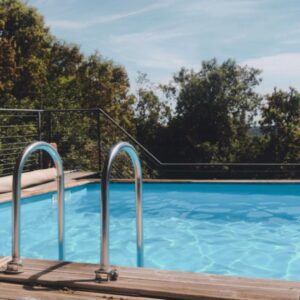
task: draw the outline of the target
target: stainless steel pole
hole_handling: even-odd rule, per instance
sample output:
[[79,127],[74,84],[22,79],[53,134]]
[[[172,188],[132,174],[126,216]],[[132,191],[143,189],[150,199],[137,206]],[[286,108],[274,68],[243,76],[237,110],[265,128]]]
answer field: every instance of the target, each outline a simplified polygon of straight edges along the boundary
[[13,238],[12,245],[12,260],[8,263],[6,271],[8,273],[19,273],[23,272],[23,265],[20,256],[20,217],[21,209],[20,211],[21,188],[21,178],[25,164],[31,154],[37,151],[44,151],[48,153],[54,161],[57,171],[57,185],[58,191],[57,195],[58,205],[58,233],[59,255],[60,260],[64,260],[64,170],[62,161],[56,149],[49,144],[41,141],[42,142],[35,142],[27,147],[17,161],[15,167],[13,177],[13,207],[12,211],[13,229],[12,234]]
[[122,151],[126,152],[129,156],[132,162],[135,172],[135,181],[136,203],[136,220],[137,242],[137,266],[142,267],[144,263],[143,258],[143,231],[142,208],[142,170],[140,161],[137,152],[133,146],[126,142],[120,142],[113,147],[110,151],[103,168],[101,182],[101,238],[100,269],[96,271],[96,280],[116,280],[118,276],[117,271],[111,268],[109,264],[109,192],[109,183],[112,166],[112,164],[116,156]]

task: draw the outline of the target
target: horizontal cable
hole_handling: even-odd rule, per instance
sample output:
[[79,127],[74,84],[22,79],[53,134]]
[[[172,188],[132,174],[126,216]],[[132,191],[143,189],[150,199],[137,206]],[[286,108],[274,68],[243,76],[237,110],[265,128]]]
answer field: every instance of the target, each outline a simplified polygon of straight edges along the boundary
[[[7,143],[4,145],[2,145],[2,146],[17,145],[22,145],[30,143],[26,141],[23,142],[19,142]],[[0,147],[1,150],[1,146]]]
[[25,113],[30,112],[42,112],[45,110],[31,109],[21,109],[5,108],[0,108],[0,112],[4,111],[3,112],[9,111],[14,112],[27,112]]
[[0,129],[3,128],[16,128],[14,127],[19,126],[23,128],[24,127],[37,127],[37,125],[35,124],[24,124],[26,125],[22,124],[15,124],[13,125],[0,125]]
[[[14,170],[15,166],[15,164],[5,164],[7,165],[3,165],[3,169],[1,170],[6,170],[10,169]],[[36,167],[39,165],[35,163],[30,163],[32,164],[26,164],[26,167],[23,168],[29,168]]]
[[0,139],[4,139],[19,138],[27,138],[28,136],[28,138],[32,137],[30,138],[36,137],[36,138],[39,136],[35,135],[26,135],[22,136],[9,136],[1,137],[0,135]]
[[0,159],[8,157],[12,156],[10,157],[18,157],[16,156],[20,155],[21,152],[16,152],[12,153],[8,153],[0,154]]
[[[12,170],[14,169],[14,165],[10,166],[5,166],[1,169],[0,170],[0,174],[2,169],[2,171],[8,170]],[[24,169],[33,168],[31,167],[35,167],[38,165],[34,164],[28,164],[27,166],[27,163],[24,167]]]
[[[0,161],[4,162],[3,163],[3,165],[14,164],[16,163],[16,158],[15,160],[12,156],[12,158],[6,159],[0,159]],[[34,162],[38,161],[38,157],[29,157],[26,161],[26,165],[27,163],[28,162]]]
[[3,149],[0,148],[0,153],[3,151],[7,151],[18,150],[22,150],[20,151],[24,150],[24,147],[19,147],[17,148]]
[[[7,153],[1,154],[0,152],[0,160],[1,158],[12,157],[16,157],[20,155],[22,151],[17,151],[19,152]],[[33,157],[38,154],[40,153],[38,152],[36,152],[32,154]]]
[[0,118],[36,118],[39,116],[37,115],[5,115],[0,113]]
[[94,113],[95,112],[99,112],[99,108],[92,108],[90,109],[59,109],[57,110],[53,109],[45,110],[42,112],[49,113],[57,113],[74,112],[78,112],[76,113],[85,112],[90,112]]
[[300,163],[161,163],[162,166],[205,166],[211,166],[209,167],[216,166],[300,166]]

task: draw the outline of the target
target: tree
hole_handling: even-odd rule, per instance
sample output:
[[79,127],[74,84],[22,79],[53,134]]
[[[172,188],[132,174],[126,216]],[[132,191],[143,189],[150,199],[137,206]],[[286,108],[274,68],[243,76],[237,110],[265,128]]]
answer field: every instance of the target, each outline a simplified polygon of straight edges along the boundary
[[266,96],[266,105],[262,110],[262,117],[261,124],[262,130],[265,136],[265,147],[263,155],[265,161],[276,162],[300,162],[300,94],[297,90],[290,88],[291,89],[287,92],[275,89],[272,94]]
[[[66,43],[58,40],[50,34],[49,30],[45,25],[43,19],[34,8],[28,6],[21,0],[0,0],[0,106],[7,108],[64,109],[81,108],[101,108],[108,112],[119,124],[129,129],[134,128],[132,106],[135,100],[129,91],[129,80],[125,69],[112,61],[104,59],[97,53],[87,57],[81,53],[79,46]],[[72,116],[52,113],[51,122],[52,128],[51,141],[59,142],[59,150],[66,153],[64,159],[67,167],[72,168],[74,162],[85,168],[94,169],[95,165],[97,141],[96,131],[97,125],[97,114],[86,114],[82,115],[74,113]],[[120,138],[119,133],[113,134],[112,124],[101,120],[101,136],[105,146],[109,147]],[[15,132],[15,136],[27,136],[25,126],[23,131]],[[49,126],[49,119],[44,119],[45,129]],[[14,118],[8,121],[15,122]]]
[[132,105],[134,104],[134,97],[129,92],[129,79],[126,70],[121,66],[115,64],[110,60],[105,60],[97,53],[84,60],[78,70],[77,84],[79,85],[82,95],[81,108],[102,108],[107,112],[118,122],[126,128],[131,128],[133,115]]
[[164,125],[168,124],[168,123],[171,118],[171,109],[170,104],[165,101],[161,101],[158,93],[162,94],[160,86],[158,87],[153,84],[148,78],[147,74],[139,72],[137,79],[137,96],[135,114],[138,123],[145,123],[147,122],[153,125],[161,124]]
[[34,8],[28,6],[19,0],[1,0],[0,5],[0,102],[1,107],[38,108],[93,108],[98,107],[106,110],[125,124],[130,125],[132,113],[133,98],[129,92],[129,80],[126,71],[122,66],[116,65],[113,61],[102,59],[101,55],[96,53],[88,57],[84,56],[77,45],[68,44],[57,40],[49,33],[49,29],[45,26],[43,18]]
[[177,102],[176,111],[176,116],[171,122],[170,127],[173,134],[171,134],[171,140],[168,141],[169,145],[174,139],[177,145],[168,148],[177,150],[172,155],[177,161],[206,162],[223,162],[240,161],[247,150],[248,130],[260,104],[261,98],[255,91],[255,87],[262,81],[259,77],[260,71],[252,68],[239,66],[234,60],[228,60],[220,65],[213,59],[202,63],[201,69],[197,72],[193,70],[181,69],[174,77],[173,83],[164,88],[166,95],[173,98]]
[[23,2],[16,0],[1,0],[0,5],[0,104],[3,107],[17,107],[38,108],[40,102],[44,95],[44,88],[47,83],[47,60],[52,38],[44,24],[43,18],[38,14],[36,10],[23,4]]
[[161,141],[161,140],[168,127],[169,122],[171,118],[171,106],[165,101],[161,101],[159,95],[162,94],[160,87],[155,86],[148,78],[146,74],[139,72],[137,80],[137,86],[135,110],[136,138],[158,157],[162,157],[166,149],[161,148],[165,145]]

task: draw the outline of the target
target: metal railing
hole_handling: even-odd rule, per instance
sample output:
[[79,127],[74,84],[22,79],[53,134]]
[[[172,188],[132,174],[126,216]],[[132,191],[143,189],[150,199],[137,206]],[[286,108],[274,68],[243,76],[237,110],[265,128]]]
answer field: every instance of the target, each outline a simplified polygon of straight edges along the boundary
[[[6,121],[0,123],[0,176],[12,174],[13,163],[23,146],[36,140],[43,140],[57,144],[60,153],[67,169],[91,170],[100,173],[104,156],[110,147],[121,140],[126,140],[134,145],[138,151],[143,164],[144,178],[193,179],[245,179],[300,178],[300,163],[197,163],[163,162],[143,145],[131,134],[102,109],[93,109],[34,110],[0,109],[0,119]],[[124,177],[124,173],[128,177],[132,176],[132,171],[126,159],[118,157],[112,171],[112,177]],[[40,154],[25,165],[28,170],[38,166],[45,167],[50,163],[48,158]],[[29,117],[34,118],[28,125]]]
[[12,249],[12,260],[7,265],[6,273],[19,273],[23,272],[23,265],[20,256],[20,217],[21,211],[20,207],[21,191],[21,177],[24,170],[25,163],[32,154],[33,153],[39,151],[44,151],[48,153],[54,161],[57,171],[57,183],[58,192],[57,196],[58,208],[58,233],[59,259],[64,260],[64,173],[62,161],[57,151],[50,144],[43,142],[37,142],[28,146],[24,151],[17,161],[15,167],[13,177],[13,211],[12,226],[13,230],[12,234],[13,238]]
[[143,231],[142,208],[142,170],[140,161],[137,153],[134,147],[128,143],[124,142],[121,142],[112,147],[104,164],[101,182],[101,238],[100,267],[96,272],[96,280],[116,280],[118,276],[117,269],[111,269],[109,262],[109,181],[113,163],[118,154],[123,151],[130,157],[135,173],[135,182],[136,204],[136,226],[137,248],[137,266],[142,267],[144,263],[143,250]]
[[[16,160],[26,145],[35,140],[41,140],[41,111],[37,110],[29,110],[7,109],[0,109],[0,176],[11,175],[13,172],[14,165]],[[32,157],[26,162],[25,170],[30,170],[40,165],[41,156],[38,152],[34,157]]]

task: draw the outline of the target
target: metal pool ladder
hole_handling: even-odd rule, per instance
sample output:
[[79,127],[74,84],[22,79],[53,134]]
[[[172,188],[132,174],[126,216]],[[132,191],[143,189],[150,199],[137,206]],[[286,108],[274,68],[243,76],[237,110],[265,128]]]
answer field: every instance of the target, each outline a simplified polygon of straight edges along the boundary
[[106,160],[103,168],[101,182],[101,239],[100,268],[95,271],[97,281],[104,281],[117,280],[118,276],[118,271],[109,265],[109,205],[108,200],[109,194],[109,190],[108,190],[112,164],[116,156],[122,151],[126,152],[130,158],[134,167],[135,173],[136,210],[137,254],[137,263],[138,267],[142,267],[144,263],[143,260],[143,235],[142,212],[142,170],[140,161],[137,152],[133,146],[126,142],[121,142],[112,147]]
[[25,163],[30,155],[37,151],[45,151],[50,155],[54,162],[57,170],[58,199],[58,228],[59,250],[59,259],[64,260],[64,173],[63,164],[59,154],[54,147],[47,143],[41,141],[33,143],[27,147],[17,161],[15,167],[13,175],[13,217],[12,215],[13,223],[13,233],[12,256],[12,260],[7,265],[6,273],[11,273],[15,274],[23,272],[23,265],[20,256],[20,209],[21,187],[21,178]]

